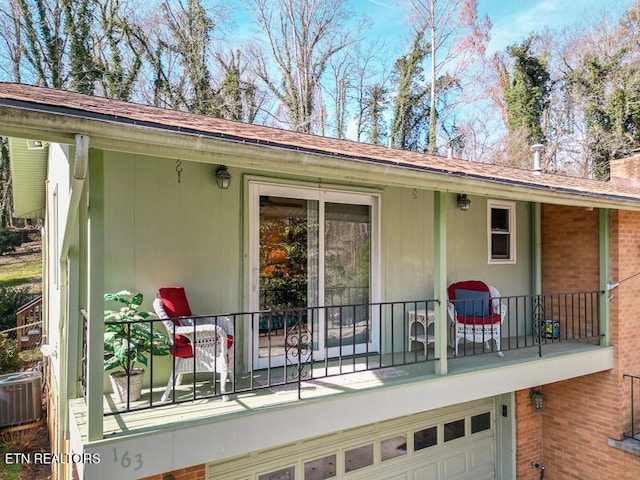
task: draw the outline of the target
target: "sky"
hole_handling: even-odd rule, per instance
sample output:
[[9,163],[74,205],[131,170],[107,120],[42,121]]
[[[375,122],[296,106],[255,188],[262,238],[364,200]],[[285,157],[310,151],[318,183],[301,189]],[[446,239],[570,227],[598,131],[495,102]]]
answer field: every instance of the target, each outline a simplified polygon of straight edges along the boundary
[[[584,23],[586,18],[604,9],[623,11],[633,4],[633,0],[478,0],[478,10],[480,15],[488,15],[493,25],[491,32],[491,40],[488,47],[489,54],[499,51],[526,38],[533,31],[540,31],[546,26],[553,30],[559,30],[565,27],[574,26]],[[404,14],[397,6],[395,0],[351,0],[354,10],[368,14],[373,23],[368,34],[372,36],[382,37],[392,48],[405,46],[409,41],[404,24]]]

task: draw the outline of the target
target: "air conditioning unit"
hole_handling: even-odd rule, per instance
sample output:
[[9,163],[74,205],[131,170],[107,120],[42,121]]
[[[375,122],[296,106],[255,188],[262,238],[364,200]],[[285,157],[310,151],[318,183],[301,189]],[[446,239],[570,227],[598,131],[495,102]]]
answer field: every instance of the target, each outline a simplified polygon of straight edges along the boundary
[[42,406],[41,403],[41,373],[36,371],[22,372],[0,375],[0,428],[16,426],[34,422],[40,419]]

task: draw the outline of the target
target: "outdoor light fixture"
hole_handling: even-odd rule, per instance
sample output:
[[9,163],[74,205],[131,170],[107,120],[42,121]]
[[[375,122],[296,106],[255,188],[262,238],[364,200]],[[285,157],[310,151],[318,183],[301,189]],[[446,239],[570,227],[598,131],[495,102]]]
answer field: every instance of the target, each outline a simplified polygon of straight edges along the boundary
[[469,210],[471,202],[467,195],[465,194],[458,194],[457,199],[457,203],[458,207],[461,211],[465,211]]
[[544,409],[545,403],[545,399],[541,391],[535,389],[531,389],[530,392],[530,398],[536,410],[537,411],[541,411]]
[[221,189],[227,189],[229,188],[232,177],[225,165],[220,165],[217,169],[215,175],[216,182],[217,186]]

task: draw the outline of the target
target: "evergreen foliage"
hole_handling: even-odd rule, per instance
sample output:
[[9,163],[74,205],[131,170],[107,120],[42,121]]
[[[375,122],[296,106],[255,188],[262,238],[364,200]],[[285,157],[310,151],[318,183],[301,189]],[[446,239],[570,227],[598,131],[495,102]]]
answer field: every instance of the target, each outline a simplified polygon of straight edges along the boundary
[[31,295],[29,293],[29,287],[2,287],[0,290],[0,330],[6,330],[17,326],[16,314],[17,310],[31,299]]

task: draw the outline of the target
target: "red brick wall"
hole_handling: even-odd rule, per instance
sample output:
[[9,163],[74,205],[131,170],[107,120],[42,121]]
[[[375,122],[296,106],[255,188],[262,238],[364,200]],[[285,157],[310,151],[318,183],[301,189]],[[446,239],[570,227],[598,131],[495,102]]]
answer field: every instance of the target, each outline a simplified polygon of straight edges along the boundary
[[543,463],[542,434],[542,414],[536,411],[531,402],[528,391],[523,390],[516,392],[515,407],[517,419],[516,424],[516,437],[517,441],[516,456],[516,477],[520,480],[538,480],[540,476],[540,471],[535,469],[531,466],[531,462]]
[[[547,400],[545,410],[537,414],[540,420],[538,444],[541,444],[539,457],[545,466],[545,478],[557,480],[566,479],[640,479],[640,458],[607,445],[607,438],[620,439],[623,431],[628,430],[630,415],[628,381],[621,376],[625,373],[640,374],[640,277],[612,290],[610,341],[616,347],[614,370],[557,383],[545,385],[542,389]],[[597,290],[599,262],[598,212],[571,207],[544,205],[542,209],[542,250],[543,292]],[[610,281],[616,281],[640,272],[640,213],[612,211],[610,225],[611,255]],[[523,391],[516,394],[517,450],[518,479],[537,478],[528,464],[532,459],[524,458],[537,452],[530,445],[536,445],[536,429],[531,427],[532,407],[526,403],[528,392]]]
[[591,291],[597,290],[599,285],[599,242],[598,211],[594,209],[590,211],[581,208],[551,205],[543,205],[541,210],[543,293],[549,293]]
[[148,477],[140,480],[163,480],[166,476],[171,475],[177,480],[205,480],[205,466],[205,464],[198,465],[165,473]]

